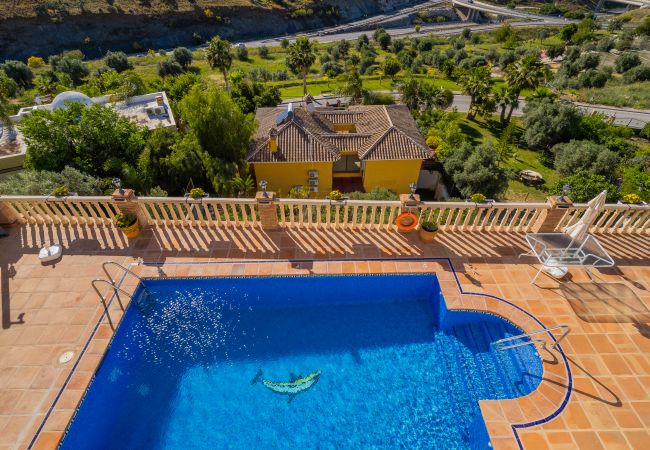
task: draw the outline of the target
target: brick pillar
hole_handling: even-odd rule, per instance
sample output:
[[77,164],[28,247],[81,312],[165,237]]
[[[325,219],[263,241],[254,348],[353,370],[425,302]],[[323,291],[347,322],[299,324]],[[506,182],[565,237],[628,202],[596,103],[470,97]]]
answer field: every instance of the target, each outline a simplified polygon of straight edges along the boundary
[[[402,194],[399,196],[401,205],[400,208],[400,213],[411,212],[418,215],[418,209],[421,203],[419,194]],[[398,231],[402,233],[409,233],[409,231],[403,231],[398,228]]]
[[111,196],[114,204],[123,214],[131,214],[136,216],[141,229],[147,227],[149,224],[147,215],[143,212],[133,189],[116,189]]
[[413,210],[420,207],[421,202],[419,194],[401,194],[399,197],[401,205],[400,213],[411,211],[411,212],[415,212]]
[[570,208],[573,204],[571,200],[567,197],[555,196],[551,196],[547,200],[549,207],[541,212],[533,228],[533,232],[543,233],[548,232],[554,232],[561,219],[564,215],[567,208]]
[[257,192],[255,197],[256,199],[260,218],[260,222],[263,229],[268,231],[272,230],[276,230],[280,228],[277,216],[276,208],[274,202],[276,193],[267,191],[265,192]]
[[19,218],[12,206],[7,202],[0,202],[0,224],[5,226],[17,224]]

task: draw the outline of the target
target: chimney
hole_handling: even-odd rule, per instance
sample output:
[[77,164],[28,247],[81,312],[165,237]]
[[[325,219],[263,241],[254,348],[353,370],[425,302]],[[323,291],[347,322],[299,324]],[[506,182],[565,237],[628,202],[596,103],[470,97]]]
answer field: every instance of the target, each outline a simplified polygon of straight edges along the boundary
[[269,148],[271,152],[272,153],[273,153],[277,152],[278,148],[277,139],[278,133],[276,128],[272,127],[269,131]]
[[304,96],[303,100],[306,108],[309,113],[313,113],[315,110],[315,106],[313,98],[311,95],[308,94]]

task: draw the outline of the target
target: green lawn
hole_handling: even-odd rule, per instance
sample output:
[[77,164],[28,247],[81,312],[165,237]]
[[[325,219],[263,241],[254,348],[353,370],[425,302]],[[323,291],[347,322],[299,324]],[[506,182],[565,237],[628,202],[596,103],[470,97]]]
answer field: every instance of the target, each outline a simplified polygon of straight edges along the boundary
[[[335,80],[327,80],[322,77],[312,77],[308,79],[308,92],[312,95],[319,95],[323,93],[330,93],[334,94],[338,88],[342,86],[342,82]],[[386,77],[380,78],[377,76],[361,76],[364,88],[371,91],[384,91],[396,89],[395,84],[401,80],[404,76],[397,76],[394,82]],[[290,80],[282,82],[273,82],[269,83],[279,87],[283,99],[302,97],[303,93],[302,82],[299,80]],[[423,75],[415,75],[416,78],[425,78],[431,80],[434,85],[443,87],[452,90],[460,90],[459,86],[453,81],[439,78],[433,79],[428,78]]]
[[[527,149],[519,138],[517,155],[505,164],[505,167],[517,173],[526,169],[536,171],[543,176],[544,182],[536,185],[526,184],[517,180],[511,180],[505,195],[506,199],[512,201],[544,201],[547,196],[547,188],[558,181],[559,177],[555,170],[544,166],[540,161],[538,152]],[[467,120],[463,114],[460,126],[463,133],[469,137],[471,144],[478,145],[484,142],[492,142],[498,139],[501,131],[497,125],[499,116],[494,116],[492,121],[487,121],[480,119],[473,121]],[[513,122],[518,126],[518,136],[522,131],[520,118],[512,118]]]

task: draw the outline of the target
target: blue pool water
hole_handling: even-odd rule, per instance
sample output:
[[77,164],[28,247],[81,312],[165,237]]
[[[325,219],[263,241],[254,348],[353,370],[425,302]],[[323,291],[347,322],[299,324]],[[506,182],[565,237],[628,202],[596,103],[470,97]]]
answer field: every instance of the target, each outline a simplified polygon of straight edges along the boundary
[[[146,281],[150,293],[140,292],[127,311],[111,345],[63,441],[63,449],[195,449],[240,448],[244,449],[299,448],[429,448],[452,449],[487,447],[482,432],[478,399],[514,398],[531,392],[538,384],[542,371],[541,362],[532,345],[495,353],[489,343],[521,332],[506,322],[486,314],[446,311],[435,275],[388,275],[382,276],[238,278]],[[291,386],[272,384],[297,380]],[[284,389],[302,391],[289,396]]]

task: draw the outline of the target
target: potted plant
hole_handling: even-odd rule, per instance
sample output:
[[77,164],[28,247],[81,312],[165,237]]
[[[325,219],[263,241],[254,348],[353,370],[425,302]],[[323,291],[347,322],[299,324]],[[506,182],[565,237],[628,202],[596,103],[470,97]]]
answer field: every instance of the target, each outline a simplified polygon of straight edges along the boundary
[[481,193],[474,193],[476,194],[472,194],[470,197],[471,202],[477,203],[481,203],[486,201],[486,196]]
[[69,188],[65,185],[61,185],[53,189],[51,195],[58,198],[64,197],[68,196],[69,192]]
[[641,198],[638,194],[634,193],[629,193],[624,195],[623,195],[622,199],[620,203],[633,205],[644,204],[644,202],[642,202]]
[[115,226],[119,229],[129,238],[134,238],[138,236],[140,231],[139,224],[135,215],[127,213],[118,213],[115,217]]
[[46,201],[65,201],[66,197],[70,196],[74,196],[78,195],[74,192],[70,192],[68,187],[65,185],[60,185],[52,190],[51,194],[47,197]]
[[190,192],[185,194],[186,201],[187,200],[193,200],[199,202],[204,198],[207,198],[210,194],[206,194],[204,190],[201,188],[194,188],[190,190]]
[[330,200],[330,204],[332,202],[343,202],[348,201],[349,197],[343,195],[343,193],[339,190],[332,190],[326,198]]
[[430,220],[425,221],[421,222],[418,232],[420,239],[424,242],[432,242],[435,238],[438,231],[438,225],[436,221]]

